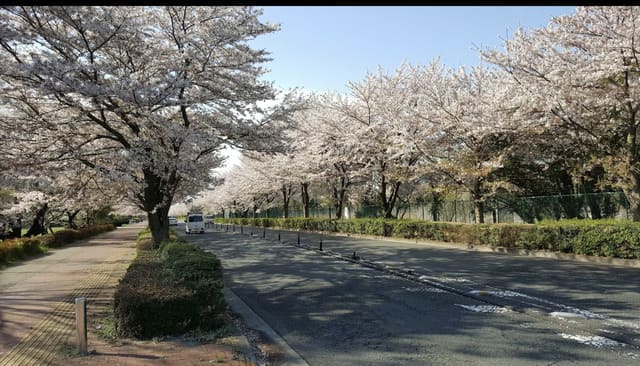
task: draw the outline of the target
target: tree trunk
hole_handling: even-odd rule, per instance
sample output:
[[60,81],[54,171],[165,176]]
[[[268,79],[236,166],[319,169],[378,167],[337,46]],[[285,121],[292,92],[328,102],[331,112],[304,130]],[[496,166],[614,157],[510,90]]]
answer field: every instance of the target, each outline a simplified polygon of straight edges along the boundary
[[444,201],[444,199],[440,193],[433,191],[432,194],[432,198],[431,207],[430,209],[433,221],[439,221],[439,217]]
[[309,182],[304,182],[306,183],[301,183],[301,198],[303,206],[304,219],[305,218],[309,218],[309,208],[310,200],[308,190],[309,186]]
[[148,219],[149,225],[151,231],[153,242],[153,248],[156,249],[160,247],[161,243],[169,239],[168,212],[168,207],[159,209],[154,212],[147,212]]
[[589,194],[585,194],[587,202],[588,205],[591,213],[591,219],[599,219],[603,218],[602,211],[600,204],[601,204],[599,197],[593,197],[593,193]]
[[480,224],[484,223],[484,202],[481,200],[476,200],[478,201],[474,201],[475,205],[474,210],[475,222]]
[[629,203],[629,212],[630,210],[632,220],[637,222],[640,221],[640,174],[636,173],[630,172],[631,178],[631,184],[625,188],[625,194]]
[[332,189],[332,193],[333,205],[335,209],[336,213],[336,219],[340,219],[342,218],[347,189],[350,183],[344,176],[341,176],[339,185],[334,182],[331,183]]
[[485,204],[482,189],[482,184],[481,179],[475,179],[474,186],[471,193],[474,204],[474,212],[475,222],[478,224],[484,224],[484,208]]
[[144,199],[143,204],[148,217],[149,227],[152,235],[153,247],[155,249],[159,248],[161,244],[169,239],[169,229],[168,214],[175,189],[175,180],[176,172],[174,171],[166,181],[149,169],[143,169],[145,181],[146,183],[143,194]]
[[572,177],[566,170],[562,170],[556,179],[556,186],[561,195],[558,199],[558,201],[564,213],[566,218],[570,219],[577,218],[581,218],[580,212],[582,205],[582,199],[575,196],[575,191]]
[[76,215],[81,211],[78,209],[74,211],[67,211],[68,223],[69,227],[73,229],[77,229],[78,228],[75,222]]
[[287,185],[283,184],[281,192],[282,192],[283,196],[283,218],[288,218],[289,216],[289,204],[291,196],[291,192],[292,190],[290,184],[288,188],[287,189]]
[[398,198],[400,186],[401,186],[402,182],[394,182],[392,190],[391,195],[388,200],[387,205],[386,211],[384,217],[385,219],[389,219],[394,218],[393,213],[393,208],[394,208]]
[[386,177],[383,174],[381,177],[380,187],[380,191],[378,195],[379,203],[383,210],[383,217],[386,218],[389,213],[390,215],[390,211],[388,206],[387,195],[386,189],[387,189]]
[[37,212],[32,224],[28,231],[25,235],[25,237],[29,237],[37,235],[45,234],[47,233],[45,225],[45,216],[48,210],[48,205],[46,202]]

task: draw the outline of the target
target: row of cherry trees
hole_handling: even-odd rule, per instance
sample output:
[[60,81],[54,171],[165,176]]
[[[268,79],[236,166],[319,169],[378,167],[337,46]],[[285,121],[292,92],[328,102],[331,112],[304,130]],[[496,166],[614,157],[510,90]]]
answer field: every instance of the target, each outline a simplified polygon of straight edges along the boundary
[[311,96],[305,110],[295,114],[296,127],[288,131],[289,148],[277,154],[245,154],[241,165],[227,175],[224,184],[202,199],[202,204],[214,211],[228,210],[253,211],[281,204],[286,217],[292,195],[297,194],[308,215],[309,187],[326,196],[339,213],[347,199],[355,203],[374,198],[384,217],[392,217],[394,206],[419,186],[456,186],[467,191],[475,205],[475,222],[483,222],[484,203],[495,194],[528,194],[541,175],[554,171],[553,182],[559,187],[577,178],[594,180],[596,186],[622,190],[629,199],[633,220],[640,221],[640,152],[638,148],[639,65],[640,7],[580,7],[571,15],[554,18],[546,28],[518,32],[499,50],[483,50],[481,54],[488,66],[456,69],[445,68],[437,59],[428,66],[402,65],[394,72],[379,71],[368,75],[361,81],[348,83],[348,93],[344,95],[327,94]]
[[211,179],[210,171],[222,163],[219,151],[226,145],[257,151],[266,151],[278,148],[282,131],[288,124],[288,109],[296,104],[293,96],[285,95],[279,103],[266,107],[259,102],[273,99],[277,92],[270,83],[259,79],[266,71],[259,65],[269,60],[267,51],[249,47],[248,40],[277,30],[279,26],[259,21],[260,11],[251,7],[38,7],[16,6],[0,8],[0,149],[4,174],[24,176],[41,175],[46,177],[68,197],[76,195],[76,187],[60,179],[97,182],[102,191],[114,193],[100,196],[117,199],[123,197],[147,214],[155,246],[168,238],[168,213],[170,205],[183,196],[206,188]]

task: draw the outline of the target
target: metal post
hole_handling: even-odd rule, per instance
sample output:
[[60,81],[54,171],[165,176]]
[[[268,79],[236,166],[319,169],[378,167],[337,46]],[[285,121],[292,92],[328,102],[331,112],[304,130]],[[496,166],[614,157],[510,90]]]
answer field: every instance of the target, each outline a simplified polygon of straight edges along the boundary
[[278,233],[278,241],[281,241],[281,238],[279,230]]
[[240,233],[243,234],[243,225],[241,225],[241,229]]
[[322,251],[323,251],[323,244],[322,239],[320,239],[319,250]]
[[266,238],[266,228],[263,228],[263,239]]
[[81,355],[87,355],[87,328],[86,305],[86,298],[83,297],[75,299],[76,325],[76,329],[78,344],[78,350]]
[[299,247],[300,243],[300,234],[298,231],[297,236],[297,244]]

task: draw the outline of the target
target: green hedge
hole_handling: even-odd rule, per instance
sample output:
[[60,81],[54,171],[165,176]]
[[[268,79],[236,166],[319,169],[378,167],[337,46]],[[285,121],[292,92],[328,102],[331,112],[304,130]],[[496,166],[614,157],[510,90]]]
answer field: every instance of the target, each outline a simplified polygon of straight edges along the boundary
[[212,254],[204,251],[194,245],[179,241],[170,241],[163,244],[159,250],[141,250],[127,271],[114,295],[114,311],[118,333],[122,336],[146,339],[158,336],[181,334],[194,329],[211,330],[223,327],[227,322],[227,308],[222,291],[222,267],[219,260]]
[[590,255],[635,259],[640,259],[640,223],[624,220],[568,220],[527,224],[469,224],[412,220],[355,219],[343,220],[318,219],[314,218],[264,219],[236,218],[238,219],[218,219],[218,222],[267,227],[280,227],[286,229],[333,232],[413,239],[431,240],[516,249],[541,250]]
[[115,226],[111,224],[98,224],[76,230],[74,229],[66,229],[58,231],[52,234],[53,239],[47,244],[48,247],[57,248],[73,242],[79,240],[85,239],[92,236],[105,232],[110,231],[115,229]]
[[27,237],[11,239],[0,242],[0,264],[7,264],[14,261],[24,259],[47,251],[48,248],[58,248],[78,240],[84,239],[116,228],[110,224],[104,224],[102,225],[95,225],[77,230],[66,229],[54,233],[27,238]]

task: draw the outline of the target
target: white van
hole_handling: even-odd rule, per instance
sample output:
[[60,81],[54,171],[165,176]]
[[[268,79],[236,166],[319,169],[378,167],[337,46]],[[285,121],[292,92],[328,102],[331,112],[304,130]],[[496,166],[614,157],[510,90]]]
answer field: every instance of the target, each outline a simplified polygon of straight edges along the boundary
[[197,213],[189,213],[185,221],[185,230],[186,234],[197,233],[204,233],[205,229],[204,222],[204,215]]

